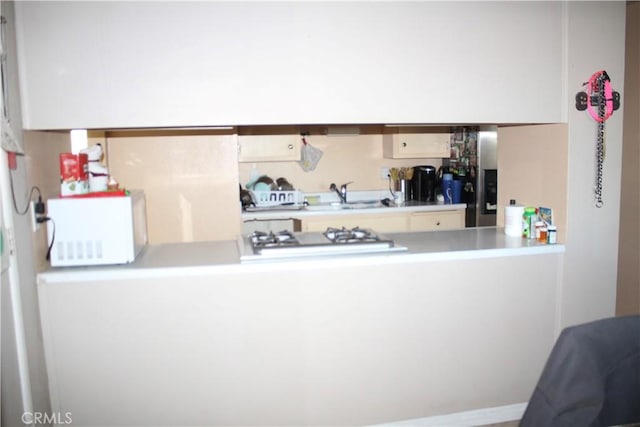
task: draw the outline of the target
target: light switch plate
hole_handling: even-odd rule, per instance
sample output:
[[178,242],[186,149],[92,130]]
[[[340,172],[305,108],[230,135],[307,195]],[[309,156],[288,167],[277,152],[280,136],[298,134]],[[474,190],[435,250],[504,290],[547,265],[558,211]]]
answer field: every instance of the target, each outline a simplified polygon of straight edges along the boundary
[[380,179],[387,180],[390,172],[390,168],[388,167],[381,167],[380,170]]

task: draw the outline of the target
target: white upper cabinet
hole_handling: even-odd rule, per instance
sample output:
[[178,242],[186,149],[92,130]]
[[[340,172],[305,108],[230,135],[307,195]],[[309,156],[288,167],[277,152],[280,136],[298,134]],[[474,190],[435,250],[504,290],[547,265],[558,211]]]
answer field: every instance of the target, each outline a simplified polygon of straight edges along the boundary
[[450,158],[450,141],[451,135],[448,133],[423,133],[401,132],[383,135],[383,154],[385,158],[394,158],[398,159],[407,158]]
[[563,101],[563,2],[102,2],[51,2],[15,2],[24,128],[32,129],[117,128],[290,124],[529,123],[561,122]]
[[238,159],[241,162],[257,162],[280,161],[299,161],[301,157],[301,141],[300,136],[296,135],[238,135],[238,148],[239,146]]

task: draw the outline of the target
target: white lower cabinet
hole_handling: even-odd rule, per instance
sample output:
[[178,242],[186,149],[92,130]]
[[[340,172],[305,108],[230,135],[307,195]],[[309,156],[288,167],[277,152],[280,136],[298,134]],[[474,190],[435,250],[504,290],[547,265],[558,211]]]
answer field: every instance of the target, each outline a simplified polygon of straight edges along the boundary
[[320,231],[325,231],[328,227],[341,228],[343,227],[350,228],[358,227],[363,228],[369,228],[379,233],[390,232],[403,232],[408,231],[407,217],[406,214],[364,214],[360,215],[344,215],[322,216],[306,218],[301,219],[301,231],[315,232]]
[[408,232],[460,229],[465,228],[465,209],[430,212],[401,212],[386,214],[337,215],[328,215],[300,218],[300,231],[324,231],[329,227],[339,228],[344,227],[351,228],[355,227],[368,228],[380,233],[401,232]]
[[408,219],[409,227],[408,231],[422,231],[445,230],[465,228],[465,210],[452,210],[450,211],[428,212],[421,212],[411,213]]
[[264,220],[252,219],[254,220],[244,220],[242,229],[243,235],[248,235],[256,231],[261,231],[265,232],[286,230],[295,232],[300,230],[300,221],[293,219],[286,219]]

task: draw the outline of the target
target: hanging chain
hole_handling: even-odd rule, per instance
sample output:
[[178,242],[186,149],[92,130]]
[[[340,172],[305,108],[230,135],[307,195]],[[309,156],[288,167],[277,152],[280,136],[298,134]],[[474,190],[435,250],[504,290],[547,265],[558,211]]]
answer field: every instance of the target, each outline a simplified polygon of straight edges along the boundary
[[604,203],[602,198],[603,176],[603,166],[605,155],[605,127],[604,120],[606,112],[605,77],[601,74],[597,79],[597,83],[598,115],[601,120],[597,124],[597,136],[596,159],[596,169],[595,186],[594,190],[595,194],[595,203],[597,208],[602,207]]

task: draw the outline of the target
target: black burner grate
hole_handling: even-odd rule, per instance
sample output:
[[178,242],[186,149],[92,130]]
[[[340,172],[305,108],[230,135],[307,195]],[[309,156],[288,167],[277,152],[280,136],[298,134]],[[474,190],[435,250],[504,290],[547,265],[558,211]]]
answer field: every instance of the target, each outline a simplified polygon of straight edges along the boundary
[[350,229],[345,227],[341,228],[336,228],[330,227],[322,234],[333,243],[351,243],[356,242],[360,243],[369,242],[378,242],[379,240],[378,236],[370,230],[364,229],[357,227]]
[[269,231],[270,232],[255,231],[250,235],[250,239],[253,249],[259,249],[267,247],[278,247],[299,245],[300,243],[296,237],[290,232],[286,230],[277,232]]

